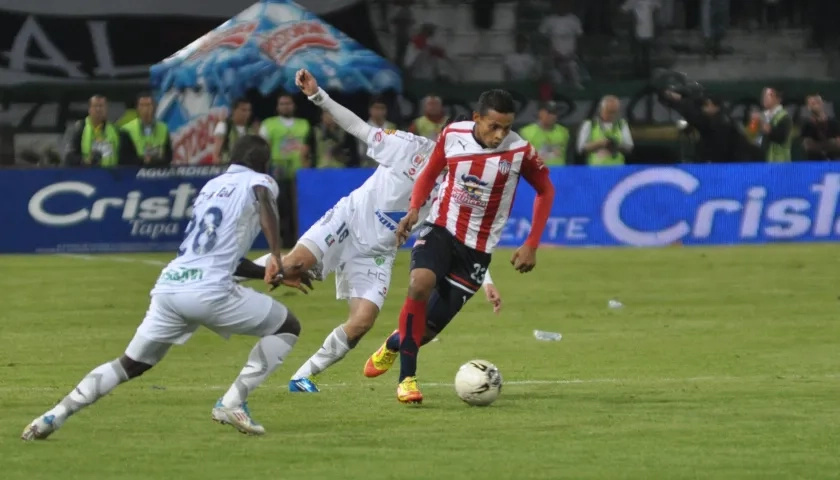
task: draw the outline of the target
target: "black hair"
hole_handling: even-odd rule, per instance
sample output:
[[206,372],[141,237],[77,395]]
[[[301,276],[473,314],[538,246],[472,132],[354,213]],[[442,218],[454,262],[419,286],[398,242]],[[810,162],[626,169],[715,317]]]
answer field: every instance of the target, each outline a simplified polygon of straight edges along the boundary
[[480,96],[478,102],[478,111],[481,116],[487,115],[489,110],[493,110],[501,114],[510,114],[515,113],[515,104],[512,95],[507,91],[499,89],[494,89],[483,92]]
[[141,91],[136,95],[135,99],[139,102],[140,99],[147,98],[152,98],[154,101],[154,97],[150,91]]
[[462,114],[455,117],[452,117],[448,119],[444,126],[444,128],[449,125],[453,123],[459,122],[466,121],[470,119],[467,115]]
[[105,95],[100,94],[96,93],[98,94],[93,94],[89,99],[89,104],[92,103],[93,100],[100,99],[107,101],[107,99],[105,96]]
[[238,108],[241,105],[246,103],[250,105],[251,103],[248,99],[244,97],[239,97],[241,98],[237,98],[232,104],[233,108],[234,109]]
[[375,105],[382,105],[387,107],[388,103],[383,96],[379,95],[374,95],[371,99],[369,103],[369,107],[371,107]]
[[249,134],[239,138],[234,144],[230,154],[231,163],[234,164],[244,165],[257,171],[263,171],[270,159],[271,150],[267,141],[259,135],[253,135]]

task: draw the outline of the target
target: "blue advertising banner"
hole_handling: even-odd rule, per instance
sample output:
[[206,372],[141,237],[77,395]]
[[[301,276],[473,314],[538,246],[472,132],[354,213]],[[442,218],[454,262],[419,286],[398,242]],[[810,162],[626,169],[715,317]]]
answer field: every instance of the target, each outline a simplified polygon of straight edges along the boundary
[[[790,242],[833,241],[840,239],[840,222],[838,218],[838,198],[840,194],[840,163],[819,163],[704,165],[684,165],[668,167],[565,167],[552,169],[551,176],[557,192],[551,217],[542,239],[543,244],[574,246],[661,246],[677,243],[696,245]],[[363,183],[372,171],[360,170],[307,170],[298,173],[299,225],[301,232],[317,221],[336,201]],[[522,180],[500,246],[518,247],[528,235],[535,191]]]
[[[690,245],[833,241],[840,239],[838,208],[840,197],[840,163],[796,163],[790,164],[700,165],[665,167],[569,167],[553,169],[551,175],[557,191],[552,214],[542,240],[545,244],[575,246],[660,246],[678,243]],[[0,187],[7,197],[0,207],[0,253],[49,252],[176,251],[190,217],[192,200],[207,180],[220,173],[223,167],[196,166],[165,169],[99,169],[5,170],[0,173]],[[364,169],[301,170],[298,174],[298,224],[302,233],[338,201],[364,182],[372,171]],[[534,191],[523,181],[501,240],[501,246],[519,246],[529,232]],[[255,248],[265,247],[261,236]]]
[[184,230],[190,218],[194,197],[206,182],[223,171],[225,167],[177,167],[161,169],[138,169],[134,168],[98,169],[3,170],[0,174],[0,191],[5,192],[7,198],[0,207],[0,253],[53,252],[176,251],[182,240]]

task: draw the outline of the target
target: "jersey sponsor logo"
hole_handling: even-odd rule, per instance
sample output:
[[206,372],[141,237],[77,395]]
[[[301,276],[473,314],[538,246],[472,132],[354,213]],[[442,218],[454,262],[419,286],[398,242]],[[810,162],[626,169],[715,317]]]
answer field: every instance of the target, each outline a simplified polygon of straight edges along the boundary
[[463,174],[461,177],[461,184],[456,186],[452,196],[452,200],[459,204],[474,207],[486,207],[488,202],[482,198],[482,189],[487,186],[487,182],[482,181],[479,177],[473,175]]
[[502,175],[506,176],[509,174],[512,165],[510,161],[506,160],[502,160],[499,164],[499,170]]
[[178,269],[167,269],[161,272],[158,282],[161,283],[170,283],[183,284],[203,280],[203,269],[197,268],[180,268]]
[[97,198],[97,186],[89,183],[78,181],[65,181],[49,185],[37,191],[29,200],[28,211],[31,217],[40,224],[53,227],[71,227],[87,222],[107,222],[110,217],[118,216],[131,226],[131,236],[155,239],[164,236],[180,235],[182,221],[192,215],[192,200],[199,191],[190,183],[181,183],[166,196],[158,196],[144,197],[142,190],[132,190],[126,193],[125,197],[105,197]]
[[386,211],[376,210],[375,215],[379,222],[390,230],[392,231],[396,231],[398,225],[402,218],[406,216],[407,212],[401,211]]

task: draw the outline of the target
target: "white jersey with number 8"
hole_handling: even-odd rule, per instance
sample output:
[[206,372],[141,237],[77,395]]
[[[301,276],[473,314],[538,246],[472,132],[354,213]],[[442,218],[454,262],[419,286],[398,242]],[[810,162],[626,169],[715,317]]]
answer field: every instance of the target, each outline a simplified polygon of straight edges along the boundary
[[278,185],[272,178],[240,165],[231,165],[225,173],[209,181],[200,191],[193,205],[192,217],[185,231],[185,235],[177,256],[163,270],[151,294],[197,290],[208,291],[230,290],[235,284],[233,275],[240,261],[250,249],[260,230],[259,209],[253,187],[259,185],[267,187],[275,201],[279,193]]

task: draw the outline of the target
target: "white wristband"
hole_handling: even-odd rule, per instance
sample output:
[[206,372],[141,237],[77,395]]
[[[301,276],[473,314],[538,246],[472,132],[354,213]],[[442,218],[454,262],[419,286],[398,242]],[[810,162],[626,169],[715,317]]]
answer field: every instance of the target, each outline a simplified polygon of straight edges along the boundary
[[324,90],[319,87],[318,91],[314,94],[308,97],[308,99],[317,105],[320,106],[327,100],[331,97],[327,94]]

